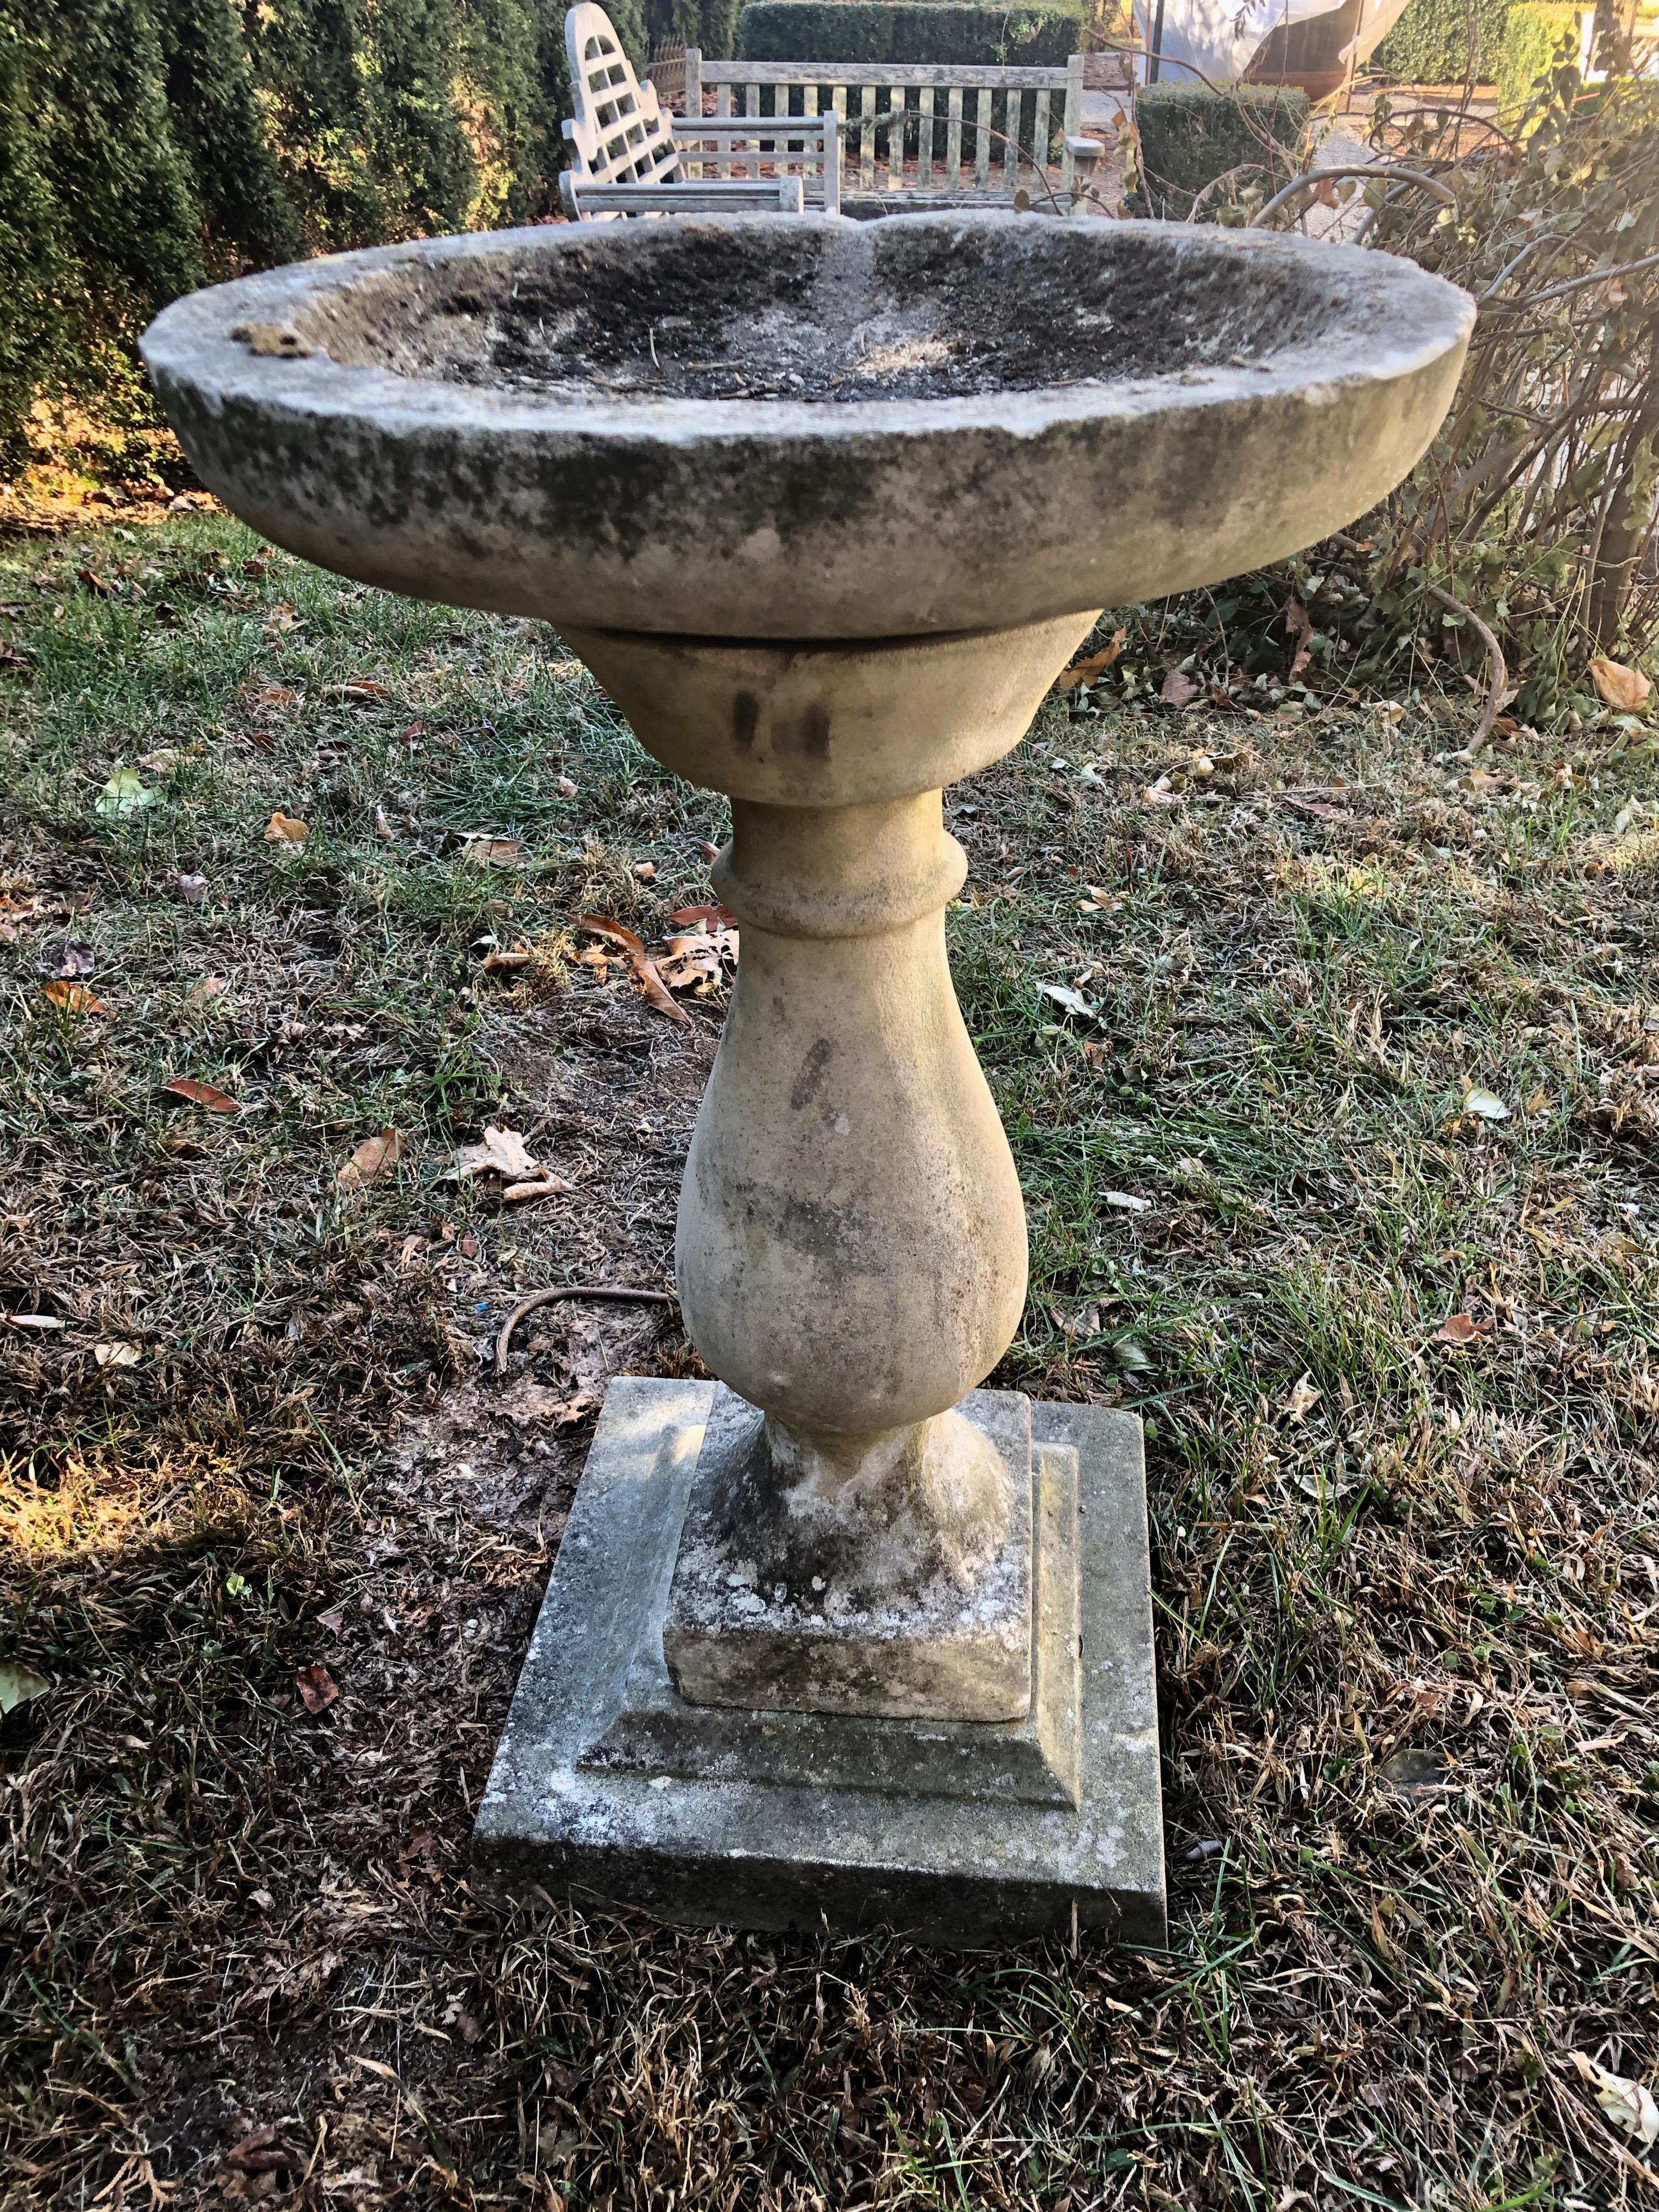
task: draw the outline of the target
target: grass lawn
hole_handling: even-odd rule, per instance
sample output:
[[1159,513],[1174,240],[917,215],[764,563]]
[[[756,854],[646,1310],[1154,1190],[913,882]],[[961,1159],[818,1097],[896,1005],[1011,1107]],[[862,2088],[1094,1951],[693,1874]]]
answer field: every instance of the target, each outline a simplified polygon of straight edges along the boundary
[[[1158,688],[1199,633],[1155,610],[1136,614],[1098,714],[1054,699],[1018,756],[951,796],[971,876],[950,924],[963,1002],[1006,1115],[1031,1212],[1032,1295],[998,1383],[1139,1408],[1147,1419],[1174,1938],[1164,1957],[1058,1946],[951,1959],[893,1942],[679,1933],[541,1901],[506,1914],[468,1890],[468,1830],[608,1373],[700,1371],[664,1308],[557,1304],[522,1325],[505,1379],[487,1357],[504,1314],[546,1284],[666,1285],[678,1169],[723,1012],[719,983],[667,1021],[574,920],[600,910],[659,940],[671,910],[704,897],[721,805],[664,775],[548,630],[397,601],[307,571],[215,514],[0,547],[0,1658],[50,1684],[0,1722],[0,2161],[11,2204],[185,2209],[202,2202],[690,2208],[1487,2208],[1650,2203],[1659,2172],[1601,2110],[1573,2054],[1631,2077],[1656,2065],[1655,1900],[1659,1014],[1652,755],[1613,726],[1454,757],[1471,705],[1345,700],[1327,657],[1314,665],[1327,704],[1245,675],[1178,712]],[[513,1130],[568,1189],[512,1206],[453,1164],[488,1124]],[[401,1155],[355,1189],[338,1170],[383,1129]],[[179,1079],[227,1093],[233,1112],[167,1092]],[[303,844],[267,842],[273,813],[307,823]]]

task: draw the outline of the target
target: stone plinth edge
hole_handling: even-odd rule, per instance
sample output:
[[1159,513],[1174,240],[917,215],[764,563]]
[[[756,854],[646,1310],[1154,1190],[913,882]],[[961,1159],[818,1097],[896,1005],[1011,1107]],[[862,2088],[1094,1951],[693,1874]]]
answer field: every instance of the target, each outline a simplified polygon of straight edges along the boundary
[[[1140,1947],[1164,1943],[1166,1921],[1143,1454],[1139,1419],[1098,1407],[1033,1403],[1033,1446],[1069,1500],[1074,1462],[1080,1655],[1077,1675],[1076,1793],[1026,1788],[1015,1779],[1018,1727],[815,1716],[763,1716],[766,1750],[709,1763],[693,1744],[674,1757],[672,1690],[665,1691],[659,1641],[684,1514],[714,1389],[709,1383],[622,1377],[611,1383],[476,1825],[472,1863],[481,1887],[505,1896],[542,1889],[588,1903],[634,1905],[670,1922],[806,1930],[884,1925],[945,1946],[999,1944],[1080,1926]],[[666,1738],[661,1771],[635,1748],[619,1767],[601,1749],[641,1710]],[[985,1770],[986,1784],[927,1788],[927,1776],[957,1757]],[[1071,1527],[1069,1510],[1046,1516],[1049,1528]],[[866,1772],[879,1786],[853,1786],[847,1772]],[[858,1734],[837,1756],[836,1730]],[[798,1723],[801,1742],[776,1738]]]

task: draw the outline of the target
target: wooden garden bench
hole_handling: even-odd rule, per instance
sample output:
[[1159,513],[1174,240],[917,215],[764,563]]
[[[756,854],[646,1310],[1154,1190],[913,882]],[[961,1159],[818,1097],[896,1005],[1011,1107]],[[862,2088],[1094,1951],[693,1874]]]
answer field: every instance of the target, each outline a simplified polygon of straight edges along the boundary
[[[839,115],[833,112],[794,118],[785,116],[769,130],[714,118],[699,125],[679,123],[664,112],[653,84],[641,86],[607,14],[592,0],[578,0],[565,16],[565,37],[575,115],[562,126],[570,149],[569,164],[560,177],[561,200],[573,218],[744,210],[801,214],[806,207],[837,213],[842,167]],[[714,176],[702,175],[702,167],[720,164],[723,147],[742,146],[742,174],[729,156]],[[682,155],[688,145],[703,158],[696,175],[689,175]]]
[[675,129],[689,175],[706,181],[759,177],[767,141],[758,131],[753,143],[726,131],[740,117],[750,128],[788,118],[795,126],[832,113],[846,136],[850,168],[839,203],[858,215],[963,206],[1029,206],[1037,211],[1068,214],[1105,148],[1081,134],[1085,57],[1073,54],[1064,67],[719,61],[688,47],[684,53],[684,121]]

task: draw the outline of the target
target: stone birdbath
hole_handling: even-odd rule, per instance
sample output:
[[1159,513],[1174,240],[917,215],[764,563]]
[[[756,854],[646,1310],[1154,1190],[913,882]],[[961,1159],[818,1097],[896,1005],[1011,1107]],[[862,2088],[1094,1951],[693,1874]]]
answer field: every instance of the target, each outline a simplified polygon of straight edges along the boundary
[[447,238],[317,261],[202,292],[162,313],[143,349],[168,415],[202,479],[257,531],[319,564],[396,592],[551,622],[667,767],[730,796],[733,832],[713,872],[743,932],[740,972],[683,1180],[675,1268],[686,1329],[719,1383],[622,1377],[611,1383],[477,1826],[483,1878],[644,1905],[669,1917],[774,1926],[885,1922],[951,1942],[1083,1924],[1157,1942],[1164,1913],[1141,1435],[1133,1416],[978,1389],[1014,1337],[1026,1291],[1026,1236],[1016,1170],[951,990],[943,923],[966,863],[942,823],[942,787],[1008,752],[1100,609],[1206,584],[1291,553],[1364,512],[1418,460],[1450,402],[1474,315],[1462,293],[1389,256],[1210,228],[947,213],[890,221],[672,218]]

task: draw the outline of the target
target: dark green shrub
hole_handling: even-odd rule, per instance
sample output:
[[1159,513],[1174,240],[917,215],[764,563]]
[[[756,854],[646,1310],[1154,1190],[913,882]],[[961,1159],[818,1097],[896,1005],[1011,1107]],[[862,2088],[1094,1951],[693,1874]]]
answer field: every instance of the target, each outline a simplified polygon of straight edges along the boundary
[[1405,83],[1447,84],[1492,81],[1499,68],[1511,0],[1410,0],[1410,3],[1376,48],[1370,65]]
[[1260,163],[1282,182],[1292,173],[1308,128],[1310,105],[1307,94],[1290,88],[1243,85],[1219,91],[1200,86],[1161,82],[1140,88],[1136,105],[1141,175],[1137,195],[1139,212],[1171,219],[1184,219],[1196,195],[1212,181],[1246,164]]
[[[134,369],[132,340],[161,304],[197,283],[293,257],[453,228],[527,220],[554,207],[568,96],[560,0],[0,0],[0,453],[9,467],[19,458],[27,411],[37,396],[79,398],[119,416],[148,404]],[[647,28],[644,0],[612,0],[611,11],[637,66],[644,63]]]
[[749,0],[738,20],[738,54],[744,59],[978,65],[1059,66],[1079,47],[1083,14],[1081,0],[1071,4],[1005,8],[973,4],[973,0]]

